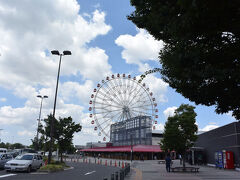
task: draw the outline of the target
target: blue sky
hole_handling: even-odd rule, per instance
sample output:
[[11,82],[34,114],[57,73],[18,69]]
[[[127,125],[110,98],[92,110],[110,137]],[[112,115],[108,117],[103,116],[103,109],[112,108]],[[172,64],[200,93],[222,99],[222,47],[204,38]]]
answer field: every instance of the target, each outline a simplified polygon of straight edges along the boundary
[[[119,73],[131,74],[133,76],[140,76],[144,71],[161,66],[158,62],[158,52],[163,47],[163,43],[157,41],[145,31],[137,27],[125,17],[135,10],[130,4],[129,0],[118,1],[104,0],[79,1],[73,0],[49,0],[23,1],[14,0],[0,2],[0,46],[0,122],[2,130],[0,134],[1,141],[13,143],[18,142],[28,145],[32,142],[30,140],[36,134],[37,122],[40,104],[40,99],[36,98],[38,94],[50,96],[43,101],[42,119],[52,112],[58,63],[58,56],[52,56],[49,52],[54,49],[72,51],[72,56],[64,56],[62,62],[56,117],[72,116],[75,122],[83,125],[83,131],[74,135],[74,144],[84,144],[89,141],[102,140],[93,129],[89,117],[88,104],[92,92],[98,83],[107,76]],[[196,106],[197,122],[200,130],[208,130],[235,121],[231,114],[217,115],[214,111],[214,107],[198,106],[183,97],[161,80],[161,75],[153,74],[145,80],[158,102],[158,124],[156,128],[162,130],[168,115],[173,113],[174,109],[184,102]]]

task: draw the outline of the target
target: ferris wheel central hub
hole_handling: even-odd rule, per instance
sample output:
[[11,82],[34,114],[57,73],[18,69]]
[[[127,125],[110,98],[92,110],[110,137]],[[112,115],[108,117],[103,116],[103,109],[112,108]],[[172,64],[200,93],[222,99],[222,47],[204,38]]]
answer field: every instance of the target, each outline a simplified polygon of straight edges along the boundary
[[123,113],[129,113],[130,111],[129,107],[128,106],[124,106],[122,109],[123,109]]

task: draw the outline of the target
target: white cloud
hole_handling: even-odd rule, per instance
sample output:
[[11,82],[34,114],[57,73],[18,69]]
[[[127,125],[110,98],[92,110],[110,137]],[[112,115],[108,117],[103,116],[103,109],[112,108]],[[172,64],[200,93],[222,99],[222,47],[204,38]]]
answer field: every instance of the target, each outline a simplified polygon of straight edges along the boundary
[[88,47],[85,45],[100,35],[105,35],[110,31],[111,27],[105,23],[105,13],[97,10],[92,13],[91,17],[88,21],[78,14],[80,7],[76,0],[53,0],[31,1],[24,0],[20,2],[16,1],[0,1],[0,30],[1,42],[0,49],[1,53],[0,70],[0,82],[1,86],[9,88],[18,87],[19,84],[31,86],[41,85],[46,86],[51,86],[55,84],[59,57],[49,56],[44,55],[46,50],[50,50],[57,49],[61,51],[67,49],[72,50],[72,56],[63,57],[61,71],[61,75],[83,75],[85,78],[97,80],[108,73],[111,73],[111,67],[108,63],[108,57],[103,50],[97,47]]
[[153,92],[153,97],[155,97],[157,102],[164,103],[168,101],[168,100],[165,94],[166,94],[168,86],[169,85],[162,80],[163,79],[158,78],[151,74],[147,75],[149,76],[146,76],[142,82],[147,84],[146,85],[151,89],[149,90]]
[[[74,121],[87,127],[91,125],[84,107],[88,102],[95,83],[107,75],[112,74],[111,70],[111,66],[108,61],[108,56],[102,48],[89,46],[90,42],[100,35],[105,35],[111,30],[111,26],[105,23],[105,12],[96,9],[96,10],[88,14],[80,11],[80,6],[76,0],[48,0],[34,1],[22,0],[21,2],[17,0],[12,1],[0,1],[0,34],[1,38],[0,51],[1,56],[0,63],[0,86],[9,90],[13,91],[14,95],[23,100],[24,106],[20,107],[6,106],[0,107],[0,123],[5,126],[9,126],[21,129],[21,131],[17,131],[20,136],[28,136],[33,135],[31,130],[36,128],[40,105],[40,100],[36,96],[39,94],[48,96],[49,98],[43,100],[42,119],[52,112],[55,93],[57,70],[58,70],[59,56],[51,56],[50,50],[58,49],[61,53],[64,50],[71,50],[72,56],[63,56],[62,60],[56,113],[56,117],[60,117],[72,116]],[[80,80],[76,82],[72,82],[71,77]],[[81,132],[77,137],[82,137],[82,134],[87,135]],[[64,76],[64,82],[61,82],[62,76]],[[72,99],[78,101],[73,104]],[[0,101],[5,101],[5,99],[1,99]],[[92,132],[93,137],[95,132]]]
[[13,108],[10,106],[4,106],[0,108],[0,112],[1,116],[0,119],[0,123],[3,125],[19,124],[23,124],[23,126],[30,123],[31,125],[33,115],[34,113],[34,109],[25,107],[21,108]]
[[215,129],[219,127],[218,125],[208,124],[210,125],[207,125],[203,128],[198,130],[201,131],[205,131],[203,132],[209,131]]
[[137,64],[139,65],[138,71],[142,73],[144,73],[149,70],[154,69],[147,63],[141,63]]
[[163,112],[166,120],[168,117],[174,116],[175,110],[178,108],[175,106],[171,107],[169,107],[163,111]]
[[122,52],[122,58],[126,60],[127,63],[132,64],[139,64],[147,60],[157,61],[158,59],[158,54],[160,50],[163,46],[163,42],[155,40],[151,35],[141,28],[136,36],[128,35],[122,35],[118,37],[115,41],[115,42],[118,46],[122,46],[124,49]]
[[34,133],[30,131],[25,130],[23,131],[19,131],[16,133],[20,136],[26,136],[33,137]]
[[8,100],[5,98],[0,98],[1,103],[2,102],[6,102]]
[[94,87],[94,85],[92,81],[88,80],[82,85],[77,82],[73,82],[69,81],[64,83],[61,87],[61,90],[60,90],[63,97],[63,100],[69,101],[73,99],[71,98],[78,98],[79,104],[83,104],[88,106],[90,97],[93,91]]

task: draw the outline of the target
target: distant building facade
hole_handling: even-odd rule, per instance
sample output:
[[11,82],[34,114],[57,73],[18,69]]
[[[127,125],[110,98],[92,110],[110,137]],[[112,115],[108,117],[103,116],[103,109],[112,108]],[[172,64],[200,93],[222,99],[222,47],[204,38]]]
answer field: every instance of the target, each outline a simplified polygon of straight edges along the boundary
[[130,119],[112,124],[110,130],[110,142],[111,142],[113,146],[117,146],[136,145],[152,145],[152,120],[150,116],[138,116]]
[[107,143],[103,142],[99,142],[101,141],[97,142],[90,142],[86,143],[86,148],[90,148],[99,147],[106,147]]
[[162,138],[163,140],[163,132],[160,130],[153,130],[152,133],[152,145],[159,145],[160,142]]
[[204,151],[205,158],[205,162],[208,164],[215,164],[215,152],[220,151],[232,151],[234,155],[234,161],[235,167],[240,167],[240,122],[234,122],[221,127],[220,127],[204,133],[198,135],[198,138],[194,146],[195,149],[202,149],[202,151]]

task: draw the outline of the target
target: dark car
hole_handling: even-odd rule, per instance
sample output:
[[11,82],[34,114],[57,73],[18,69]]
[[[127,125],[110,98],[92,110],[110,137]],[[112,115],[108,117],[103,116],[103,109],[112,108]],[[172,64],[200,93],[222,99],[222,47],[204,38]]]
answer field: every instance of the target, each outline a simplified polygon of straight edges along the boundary
[[5,164],[7,164],[5,163],[13,159],[13,156],[11,154],[5,153],[1,153],[0,156],[0,168],[2,168],[3,169]]

